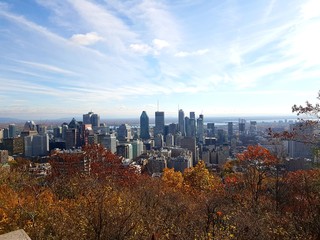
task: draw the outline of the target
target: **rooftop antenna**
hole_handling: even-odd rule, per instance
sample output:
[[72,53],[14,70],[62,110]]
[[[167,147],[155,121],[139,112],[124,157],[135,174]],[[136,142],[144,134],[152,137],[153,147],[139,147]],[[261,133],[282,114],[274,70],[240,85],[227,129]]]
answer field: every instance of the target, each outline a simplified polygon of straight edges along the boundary
[[159,111],[159,100],[157,100],[157,111]]

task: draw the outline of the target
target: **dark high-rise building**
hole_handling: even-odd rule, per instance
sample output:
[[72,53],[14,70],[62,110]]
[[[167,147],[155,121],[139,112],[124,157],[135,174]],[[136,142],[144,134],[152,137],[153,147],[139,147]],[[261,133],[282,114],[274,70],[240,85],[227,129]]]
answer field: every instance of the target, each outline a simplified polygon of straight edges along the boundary
[[93,112],[89,112],[88,114],[83,114],[83,124],[91,124],[91,117],[93,114]]
[[222,144],[226,143],[226,134],[224,130],[223,129],[219,129],[217,130],[218,140],[218,144],[222,145]]
[[245,134],[245,126],[246,122],[245,119],[239,119],[239,132],[241,135]]
[[185,125],[185,136],[190,137],[191,135],[191,131],[190,118],[186,116],[184,121]]
[[215,124],[213,123],[207,123],[207,136],[210,137],[215,137]]
[[178,129],[178,125],[174,123],[170,123],[172,124],[169,124],[168,129],[169,127],[168,132],[170,134],[175,135],[177,133]]
[[76,128],[71,128],[66,131],[66,149],[70,149],[75,148],[79,145],[78,140],[78,129]]
[[155,112],[155,121],[154,136],[158,135],[156,134],[160,134],[164,135],[165,122],[164,119],[164,112],[160,112],[159,111]]
[[196,125],[195,112],[190,112],[189,126],[190,130],[190,136],[195,137],[196,137]]
[[9,129],[8,128],[4,128],[3,131],[3,139],[8,139],[9,137]]
[[14,124],[10,124],[9,127],[9,138],[13,138],[16,137],[16,125]]
[[99,127],[100,125],[100,116],[97,114],[92,113],[94,112],[88,112],[87,114],[83,114],[83,124],[91,124],[93,128],[94,127]]
[[99,127],[100,125],[100,116],[97,114],[92,114],[91,119],[92,128],[93,127]]
[[198,119],[197,120],[197,137],[199,142],[202,143],[204,138],[204,127],[203,123],[204,121],[203,116],[204,115],[200,114]]
[[196,140],[194,137],[183,137],[181,140],[180,146],[183,148],[185,148],[192,152],[193,159],[192,160],[192,164],[195,165],[198,163],[197,153]]
[[184,112],[181,108],[179,111],[178,120],[178,131],[180,131],[183,137],[185,134],[185,121]]
[[140,117],[140,138],[145,140],[150,138],[149,127],[149,118],[146,112],[147,111],[143,111]]
[[121,124],[117,130],[117,137],[119,141],[124,141],[129,142],[131,138],[131,127],[127,124]]
[[232,138],[233,134],[233,122],[228,122],[228,141],[230,142]]

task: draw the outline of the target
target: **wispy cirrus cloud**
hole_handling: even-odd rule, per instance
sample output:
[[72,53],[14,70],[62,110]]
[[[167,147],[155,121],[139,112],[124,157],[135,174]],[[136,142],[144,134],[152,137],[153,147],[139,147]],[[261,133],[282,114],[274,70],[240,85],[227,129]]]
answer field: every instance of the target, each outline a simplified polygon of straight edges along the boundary
[[63,69],[59,67],[51,65],[41,63],[26,61],[18,60],[18,62],[22,63],[35,68],[46,71],[57,73],[71,75],[69,74],[76,75],[76,73],[65,69]]

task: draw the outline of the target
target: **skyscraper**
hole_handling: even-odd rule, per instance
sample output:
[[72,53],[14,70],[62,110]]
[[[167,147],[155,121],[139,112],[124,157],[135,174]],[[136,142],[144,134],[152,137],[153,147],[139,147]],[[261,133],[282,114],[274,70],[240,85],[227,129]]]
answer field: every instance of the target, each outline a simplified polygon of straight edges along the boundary
[[228,141],[230,142],[232,138],[233,134],[233,122],[228,122]]
[[9,138],[13,138],[16,137],[16,125],[14,124],[10,124],[9,127]]
[[190,132],[190,136],[195,137],[196,137],[196,123],[195,116],[195,112],[190,112],[189,126]]
[[215,137],[215,124],[213,123],[207,123],[207,136],[210,137]]
[[88,112],[87,114],[83,114],[83,124],[92,124],[92,127],[99,127],[100,125],[100,115],[96,114],[95,114],[92,112]]
[[198,119],[197,120],[197,137],[199,142],[202,143],[204,138],[204,125],[203,121],[204,122],[203,116],[204,115],[200,114]]
[[88,112],[87,114],[83,114],[83,124],[91,124],[91,117],[93,114],[93,112]]
[[180,131],[183,137],[185,134],[185,123],[184,112],[181,108],[179,111],[178,118],[178,131]]
[[149,127],[149,118],[146,112],[147,111],[143,111],[140,117],[140,138],[145,140],[150,138]]
[[119,141],[124,141],[129,142],[131,138],[131,127],[127,124],[121,124],[117,130],[117,137]]
[[100,116],[97,114],[92,114],[91,119],[92,128],[93,127],[99,127],[100,125]]
[[155,121],[154,136],[158,135],[156,134],[160,134],[164,135],[164,129],[165,125],[164,116],[164,112],[157,111],[156,113],[155,111]]

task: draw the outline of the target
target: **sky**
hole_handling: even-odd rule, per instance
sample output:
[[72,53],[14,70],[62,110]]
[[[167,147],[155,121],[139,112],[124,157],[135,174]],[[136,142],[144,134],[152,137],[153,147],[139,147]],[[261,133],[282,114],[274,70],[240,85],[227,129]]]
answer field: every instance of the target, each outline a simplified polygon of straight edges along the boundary
[[166,116],[177,116],[179,108],[208,116],[240,116],[285,115],[291,114],[291,107],[295,104],[304,104],[306,100],[315,102],[320,86],[320,0],[292,0],[288,1],[262,0],[251,1],[243,0],[120,0],[0,0],[0,117],[9,117],[31,119],[40,119],[79,116],[90,111],[100,114],[104,118],[139,117],[143,109],[152,117],[157,110],[165,111]]

